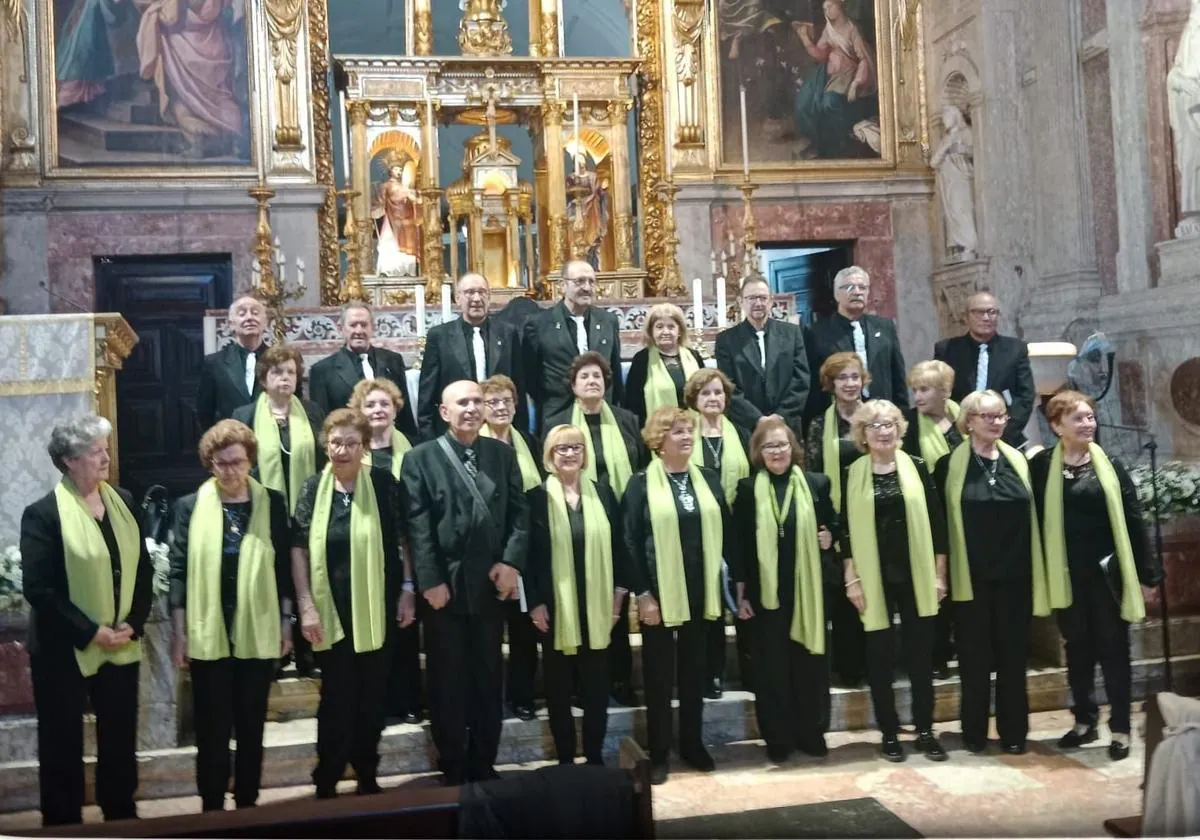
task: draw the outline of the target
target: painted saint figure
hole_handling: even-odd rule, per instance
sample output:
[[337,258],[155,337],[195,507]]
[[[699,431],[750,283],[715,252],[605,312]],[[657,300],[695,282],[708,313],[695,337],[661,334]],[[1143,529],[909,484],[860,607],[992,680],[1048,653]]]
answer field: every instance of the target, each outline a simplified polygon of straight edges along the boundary
[[378,226],[377,259],[376,273],[382,276],[416,276],[418,272],[417,258],[420,244],[420,234],[418,226],[417,198],[412,186],[412,168],[406,165],[407,159],[402,156],[393,156],[388,161],[389,178],[380,186],[372,214]]

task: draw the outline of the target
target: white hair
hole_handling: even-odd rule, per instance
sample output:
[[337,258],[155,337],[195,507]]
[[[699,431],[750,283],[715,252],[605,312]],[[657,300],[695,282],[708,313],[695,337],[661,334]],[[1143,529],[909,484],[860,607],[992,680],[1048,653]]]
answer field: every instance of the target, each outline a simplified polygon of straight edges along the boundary
[[47,450],[50,457],[56,468],[65,473],[67,469],[65,459],[77,458],[86,453],[96,440],[109,437],[113,431],[111,423],[104,417],[88,413],[69,422],[57,425],[53,428]]
[[870,282],[870,277],[867,271],[861,267],[856,265],[852,265],[841,270],[835,275],[834,282],[834,288],[838,286],[844,281],[859,277],[868,283]]

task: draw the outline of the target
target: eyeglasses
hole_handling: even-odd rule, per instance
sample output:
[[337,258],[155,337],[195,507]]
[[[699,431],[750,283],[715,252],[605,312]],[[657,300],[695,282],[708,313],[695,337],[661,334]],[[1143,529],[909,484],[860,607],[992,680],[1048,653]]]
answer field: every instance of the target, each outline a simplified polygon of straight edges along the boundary
[[788,442],[771,442],[763,445],[761,450],[765,453],[777,454],[791,449],[791,444]]
[[746,295],[743,299],[748,302],[753,303],[764,303],[769,301],[770,299],[769,295],[760,294],[758,295]]
[[587,287],[596,285],[596,278],[592,277],[580,277],[576,278],[570,278],[567,280],[577,286]]
[[504,407],[512,407],[515,401],[511,398],[492,398],[484,401],[484,404],[488,407],[494,409]]
[[582,453],[585,448],[583,444],[558,444],[553,449],[554,453],[558,455],[568,456],[575,455]]
[[984,309],[969,309],[970,314],[980,317],[987,318],[998,318],[1001,313],[999,309],[993,308],[988,308]]
[[1000,423],[1007,422],[1009,415],[1006,413],[976,413],[976,415],[985,422],[990,423]]
[[219,471],[234,470],[243,467],[249,463],[248,458],[242,458],[225,461],[216,460],[212,461],[212,467]]
[[897,425],[895,421],[889,420],[885,420],[881,421],[877,421],[866,424],[867,429],[874,432],[891,431],[895,429]]
[[468,289],[464,290],[460,290],[459,294],[466,298],[477,297],[486,297],[490,294],[488,289]]
[[329,439],[327,443],[329,450],[347,451],[351,451],[362,446],[362,441],[358,439]]

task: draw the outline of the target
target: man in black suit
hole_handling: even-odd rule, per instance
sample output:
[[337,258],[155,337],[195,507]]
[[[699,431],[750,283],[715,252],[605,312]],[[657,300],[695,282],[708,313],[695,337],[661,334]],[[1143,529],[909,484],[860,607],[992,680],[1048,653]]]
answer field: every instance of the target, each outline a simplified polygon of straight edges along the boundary
[[479,435],[482,419],[482,392],[477,382],[463,381],[450,384],[442,394],[440,412],[448,433],[418,445],[404,457],[401,473],[416,583],[429,608],[425,619],[431,726],[445,785],[493,779],[501,729],[503,604],[515,592],[528,550],[528,510],[514,447]]
[[936,342],[933,357],[948,364],[956,372],[951,398],[959,402],[972,391],[989,389],[1000,393],[1007,403],[1010,417],[1004,437],[1010,445],[1019,446],[1025,442],[1024,429],[1032,414],[1036,397],[1035,387],[1026,343],[1020,339],[996,334],[1001,311],[997,300],[990,292],[978,292],[969,298],[967,304],[967,334]]
[[[890,319],[865,313],[869,296],[870,278],[865,270],[857,266],[851,266],[838,272],[834,280],[834,295],[839,308],[832,316],[818,321],[809,328],[806,336],[810,369],[816,374],[826,359],[837,352],[857,352],[871,376],[870,387],[864,389],[864,398],[888,399],[903,410],[910,405],[906,381],[907,371],[901,351],[894,322]],[[809,419],[817,415],[829,405],[829,395],[819,389],[811,389],[806,414]]]
[[418,440],[417,428],[409,401],[405,362],[400,354],[371,344],[374,332],[373,313],[368,304],[360,301],[352,301],[341,307],[340,328],[346,343],[344,347],[313,365],[310,375],[309,396],[327,414],[336,409],[346,407],[355,385],[363,379],[388,379],[394,383],[405,397],[405,405],[397,414],[395,426],[413,442]]
[[810,372],[802,331],[797,325],[770,318],[771,300],[769,285],[761,278],[746,280],[741,289],[741,305],[746,317],[743,322],[725,330],[718,335],[715,344],[716,365],[735,385],[734,397],[726,412],[733,423],[751,432],[764,419],[773,416],[783,420],[800,436],[803,412],[810,386]]
[[610,404],[622,404],[623,394],[620,331],[616,316],[604,309],[592,305],[596,283],[593,266],[583,261],[573,259],[563,266],[563,300],[542,312],[526,323],[523,340],[525,368],[529,375],[526,385],[537,409],[539,435],[546,417],[557,414],[571,405],[574,399],[568,379],[568,369],[576,356],[589,351],[597,352],[608,360],[613,374],[612,387],[605,395]]
[[243,294],[233,301],[228,312],[228,319],[234,334],[234,341],[220,350],[204,357],[200,374],[196,408],[196,412],[202,433],[220,420],[231,418],[235,409],[254,401],[262,389],[256,374],[257,356],[266,349],[262,339],[267,325],[267,310],[262,302],[251,294]]
[[515,425],[520,430],[528,429],[528,416],[521,365],[520,334],[514,325],[489,317],[490,289],[487,280],[479,273],[466,273],[457,281],[454,298],[462,318],[435,326],[428,332],[420,373],[417,419],[421,437],[428,440],[446,431],[438,410],[440,396],[447,384],[462,380],[483,381],[492,375],[501,374],[510,378],[517,386]]

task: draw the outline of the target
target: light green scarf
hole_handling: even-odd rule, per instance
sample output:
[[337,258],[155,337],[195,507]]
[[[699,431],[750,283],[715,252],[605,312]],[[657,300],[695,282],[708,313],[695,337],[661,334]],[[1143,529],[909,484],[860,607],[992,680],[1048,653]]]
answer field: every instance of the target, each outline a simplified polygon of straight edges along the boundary
[[[596,489],[595,482],[585,478],[580,481],[581,501],[584,524],[584,590],[589,646],[593,651],[609,647],[614,586],[611,524]],[[582,643],[571,529],[562,483],[555,475],[546,479],[551,557],[551,569],[554,594],[554,650],[573,656]]]
[[822,471],[829,479],[831,483],[831,499],[835,510],[842,510],[842,487],[840,453],[840,436],[838,432],[838,415],[835,401],[825,410],[822,433]]
[[[659,406],[678,406],[678,393],[675,382],[665,364],[657,347],[652,346],[648,348],[647,377],[643,390],[647,417]],[[679,356],[685,383],[699,368],[694,355],[686,347],[679,347]]]
[[[509,437],[515,452],[519,469],[521,474],[523,490],[527,492],[533,488],[541,485],[542,479],[536,463],[522,435],[514,428],[510,428]],[[494,438],[495,434],[489,425],[485,423],[480,428],[480,436]],[[588,437],[585,430],[584,437]]]
[[[863,457],[852,464],[847,475],[847,517],[854,567],[860,580],[866,600],[866,610],[861,616],[865,631],[888,629],[891,623],[884,592],[876,532],[874,487],[871,457]],[[909,557],[917,611],[920,617],[934,616],[938,611],[936,584],[936,565],[923,480],[913,460],[904,451],[896,450],[895,455],[896,466],[905,506]]]
[[[944,433],[930,417],[918,412],[918,438],[920,454],[925,463],[927,470],[931,475],[938,460],[951,452]],[[960,411],[958,403],[948,399],[945,403],[946,416],[953,422],[958,418]]]
[[[950,456],[946,482],[947,521],[950,543],[950,579],[952,600],[961,602],[973,600],[973,590],[962,515],[962,494],[971,453],[970,441],[963,441]],[[997,445],[1002,455],[1021,479],[1029,494],[1030,527],[1031,531],[1032,593],[1033,616],[1049,616],[1046,586],[1045,567],[1040,534],[1027,459],[1018,450],[999,440]]]
[[[1089,446],[1092,467],[1103,490],[1123,585],[1120,612],[1121,618],[1128,623],[1137,623],[1145,619],[1145,610],[1123,506],[1120,483],[1112,463],[1101,448],[1094,443]],[[1046,565],[1051,609],[1062,609],[1072,605],[1073,597],[1068,568],[1063,509],[1063,461],[1062,446],[1060,442],[1053,450],[1045,491],[1043,528]]]
[[224,619],[221,592],[221,578],[224,535],[224,516],[216,479],[209,479],[199,488],[188,528],[186,617],[187,627],[188,657],[193,660],[212,661],[234,656],[239,659],[273,660],[279,657],[281,634],[280,606],[275,573],[275,554],[271,531],[269,490],[255,480],[249,479],[251,514],[247,529],[241,540],[237,568],[237,593],[232,630],[233,654]]
[[294,514],[300,491],[304,483],[316,470],[316,442],[312,432],[310,421],[300,400],[295,396],[291,397],[288,426],[290,443],[289,470],[285,485],[282,461],[282,447],[279,428],[272,415],[267,395],[263,392],[257,399],[253,419],[253,429],[258,445],[257,464],[262,484],[285,495],[290,513]]
[[[351,605],[355,653],[369,652],[381,649],[386,639],[387,617],[383,546],[378,505],[369,469],[360,469],[353,496],[350,521]],[[334,477],[331,466],[327,465],[321,474],[316,493],[309,537],[310,588],[324,631],[322,644],[313,646],[314,651],[325,651],[346,636],[333,599],[326,560],[326,537],[333,499]]]
[[[391,449],[392,453],[390,471],[394,479],[399,480],[403,460],[406,454],[412,449],[412,445],[404,434],[393,428],[391,432]],[[362,457],[361,462],[364,466],[373,467],[372,452],[368,449]]]
[[[720,463],[720,476],[727,503],[732,504],[736,494],[738,482],[750,474],[750,466],[736,427],[727,417],[722,416],[722,445]],[[695,436],[696,440],[689,462],[698,467],[704,467],[704,453],[705,445],[701,431],[701,416],[693,411],[695,418]]]
[[[668,627],[678,626],[691,619],[675,495],[661,460],[656,460],[646,469],[647,497],[655,551],[660,607],[663,623]],[[689,464],[688,472],[701,519],[704,581],[704,620],[717,620],[721,614],[720,580],[723,544],[723,525],[721,508],[698,467]]]
[[825,653],[825,623],[818,529],[812,496],[802,471],[793,465],[783,503],[779,504],[767,470],[761,470],[755,478],[754,493],[756,512],[756,541],[760,586],[760,597],[763,608],[771,610],[779,609],[778,572],[780,535],[790,507],[795,510],[795,589],[790,638],[804,646],[810,653],[819,655]]
[[[601,443],[611,487],[618,500],[622,499],[627,484],[633,473],[625,441],[612,409],[606,402],[601,402],[600,420]],[[583,475],[593,481],[597,480],[597,458],[594,449],[591,434],[580,403],[576,400],[571,417],[571,425],[582,431],[587,454],[587,465]]]
[[[101,528],[70,478],[64,477],[55,488],[55,498],[60,521],[69,598],[93,623],[115,627],[126,621],[132,605],[142,547],[138,523],[118,492],[106,482],[101,482],[98,491],[118,545],[121,576],[119,602],[114,604],[112,561]],[[103,664],[125,665],[141,661],[141,639],[135,639],[116,651],[106,651],[93,641],[83,650],[75,650],[76,661],[84,678],[93,676]]]

